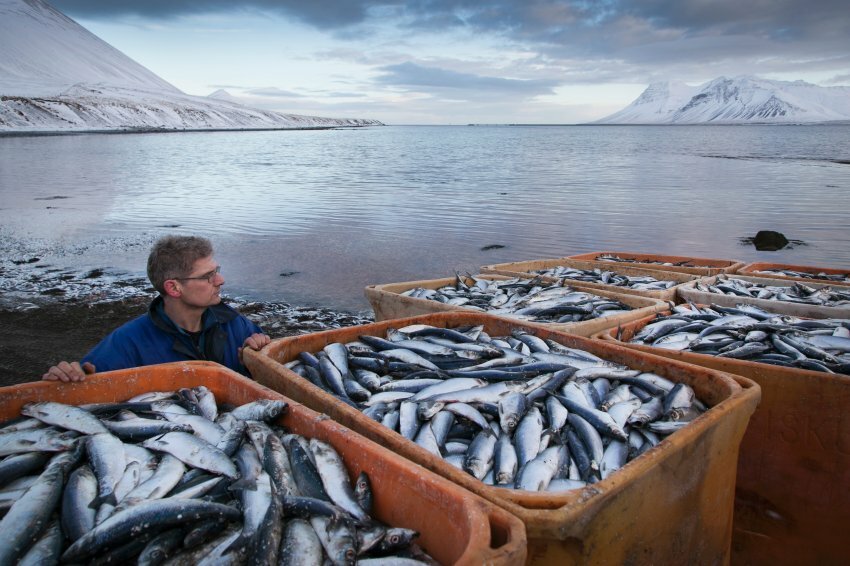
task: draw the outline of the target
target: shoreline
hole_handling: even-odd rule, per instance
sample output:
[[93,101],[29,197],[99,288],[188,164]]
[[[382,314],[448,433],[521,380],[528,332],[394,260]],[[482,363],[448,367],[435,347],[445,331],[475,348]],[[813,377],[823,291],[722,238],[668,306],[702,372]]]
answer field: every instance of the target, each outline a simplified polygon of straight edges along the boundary
[[342,124],[338,125],[289,127],[277,128],[270,127],[258,128],[191,128],[181,129],[152,127],[148,128],[74,130],[13,131],[0,130],[0,138],[40,136],[85,135],[98,134],[153,134],[239,132],[293,131],[322,130],[355,129],[378,126],[386,126],[382,124],[365,124],[361,125],[349,124]]

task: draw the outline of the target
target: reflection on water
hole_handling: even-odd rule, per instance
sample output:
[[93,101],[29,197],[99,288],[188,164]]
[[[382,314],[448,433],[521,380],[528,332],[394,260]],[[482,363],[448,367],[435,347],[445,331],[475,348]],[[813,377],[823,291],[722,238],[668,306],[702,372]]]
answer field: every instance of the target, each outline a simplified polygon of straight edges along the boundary
[[[448,276],[455,270],[472,271],[485,264],[558,256],[603,249],[843,267],[850,267],[850,164],[848,126],[582,127],[392,127],[327,131],[159,134],[0,138],[0,218],[4,231],[55,250],[72,247],[81,251],[49,258],[55,263],[85,269],[107,266],[142,274],[148,241],[165,232],[199,233],[213,237],[230,292],[258,299],[356,309],[367,307],[361,291],[366,284]],[[741,246],[738,239],[762,229],[778,230],[809,245],[772,253]],[[482,251],[495,243],[506,247]],[[126,246],[128,240],[146,245]]]

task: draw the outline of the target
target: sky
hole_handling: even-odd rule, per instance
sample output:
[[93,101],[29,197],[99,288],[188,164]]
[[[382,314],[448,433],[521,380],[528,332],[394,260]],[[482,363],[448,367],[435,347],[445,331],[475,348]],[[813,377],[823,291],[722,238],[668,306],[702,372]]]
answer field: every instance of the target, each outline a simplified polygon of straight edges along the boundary
[[774,80],[802,80],[823,86],[850,85],[850,10],[846,0],[253,0],[51,0],[51,4],[101,38],[188,94],[207,95],[221,88],[250,106],[283,112],[340,118],[370,118],[389,124],[439,124],[496,123],[571,124],[596,120],[626,107],[653,81],[680,81],[695,85],[723,76],[751,75]]

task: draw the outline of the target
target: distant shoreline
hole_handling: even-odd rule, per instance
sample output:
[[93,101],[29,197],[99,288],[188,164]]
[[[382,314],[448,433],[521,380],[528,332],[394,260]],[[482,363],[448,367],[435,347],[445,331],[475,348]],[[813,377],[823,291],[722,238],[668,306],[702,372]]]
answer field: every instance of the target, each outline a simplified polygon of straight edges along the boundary
[[329,130],[348,129],[356,129],[377,126],[385,126],[379,122],[378,124],[323,126],[312,126],[277,128],[208,128],[186,129],[160,128],[99,129],[95,130],[56,130],[34,131],[16,131],[0,130],[0,137],[60,136],[67,135],[112,134],[151,134],[217,132],[244,132],[277,131]]

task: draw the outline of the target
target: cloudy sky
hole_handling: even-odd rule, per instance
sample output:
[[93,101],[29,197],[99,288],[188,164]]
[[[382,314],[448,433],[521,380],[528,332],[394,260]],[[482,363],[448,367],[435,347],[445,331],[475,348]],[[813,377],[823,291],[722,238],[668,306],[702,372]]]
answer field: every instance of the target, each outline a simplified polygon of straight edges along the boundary
[[188,94],[205,95],[221,88],[253,106],[300,114],[378,119],[388,124],[575,123],[599,119],[631,103],[651,82],[673,80],[697,84],[722,76],[752,75],[779,80],[803,80],[824,86],[850,85],[850,9],[844,0],[242,0],[49,0],[53,5],[108,42]]

